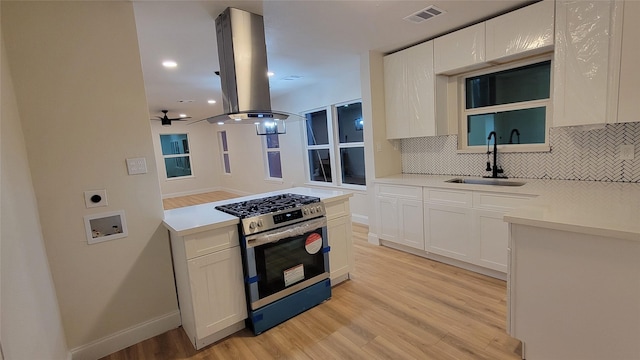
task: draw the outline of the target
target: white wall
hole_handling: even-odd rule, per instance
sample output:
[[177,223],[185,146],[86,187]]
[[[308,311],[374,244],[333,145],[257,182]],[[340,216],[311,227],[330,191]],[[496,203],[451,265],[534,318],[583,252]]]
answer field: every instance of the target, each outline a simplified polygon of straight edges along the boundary
[[[44,240],[68,345],[76,353],[95,358],[102,356],[101,351],[118,350],[100,345],[124,346],[140,341],[140,337],[153,336],[179,323],[177,304],[167,231],[162,225],[163,211],[141,69],[132,2],[2,2],[2,26],[9,63],[22,124]],[[88,246],[83,221],[84,215],[121,209],[125,211],[129,237]],[[85,209],[83,190],[106,189],[109,207]],[[149,170],[147,174],[128,176],[124,160],[131,157],[146,157]],[[36,346],[42,339],[33,339],[32,346]]]
[[8,67],[4,45],[2,40],[0,78],[1,82],[0,145],[0,275],[0,312],[2,316],[0,330],[5,359],[67,359],[68,353],[57,300],[43,241],[35,195],[27,159],[27,153],[11,77]]
[[[201,121],[188,126],[189,122],[174,121],[171,126],[162,126],[160,121],[151,121],[151,129],[158,175],[161,192],[164,198],[219,190],[221,185],[221,171],[219,147],[216,135],[217,126],[211,124],[206,121]],[[160,134],[178,134],[183,132],[188,135],[193,177],[167,179],[161,148],[160,139]]]

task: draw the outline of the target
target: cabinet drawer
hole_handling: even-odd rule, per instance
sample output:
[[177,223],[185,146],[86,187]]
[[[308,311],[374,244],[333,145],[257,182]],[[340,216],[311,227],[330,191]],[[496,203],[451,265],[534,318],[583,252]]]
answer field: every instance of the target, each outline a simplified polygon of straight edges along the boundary
[[239,245],[238,230],[236,225],[184,236],[186,254],[186,258],[190,259]]
[[526,203],[531,198],[527,197],[508,195],[504,195],[492,193],[473,192],[473,207],[475,208],[491,210],[508,210],[520,207]]
[[425,189],[424,196],[424,201],[430,203],[442,204],[447,205],[467,207],[472,207],[472,192],[441,189]]
[[350,215],[349,199],[345,199],[347,200],[343,200],[337,201],[324,203],[326,212],[326,216],[328,220],[344,216]]
[[382,184],[377,186],[377,195],[395,197],[399,198],[420,200],[422,196],[422,187],[403,186],[391,185]]

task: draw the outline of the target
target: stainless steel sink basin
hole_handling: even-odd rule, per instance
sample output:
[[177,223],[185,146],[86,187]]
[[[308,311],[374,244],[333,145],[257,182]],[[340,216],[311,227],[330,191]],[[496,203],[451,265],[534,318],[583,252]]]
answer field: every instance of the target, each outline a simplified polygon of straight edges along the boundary
[[525,185],[525,182],[510,181],[498,179],[476,179],[458,178],[454,178],[444,181],[450,183],[458,183],[467,184],[482,185],[505,186],[521,186]]

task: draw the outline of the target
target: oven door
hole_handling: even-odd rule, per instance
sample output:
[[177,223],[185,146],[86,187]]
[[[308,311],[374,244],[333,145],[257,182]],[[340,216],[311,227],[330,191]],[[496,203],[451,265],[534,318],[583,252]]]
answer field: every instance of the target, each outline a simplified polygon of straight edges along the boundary
[[247,295],[252,311],[323,280],[329,278],[328,242],[325,216],[263,233],[246,237],[246,257],[245,262],[247,291]]

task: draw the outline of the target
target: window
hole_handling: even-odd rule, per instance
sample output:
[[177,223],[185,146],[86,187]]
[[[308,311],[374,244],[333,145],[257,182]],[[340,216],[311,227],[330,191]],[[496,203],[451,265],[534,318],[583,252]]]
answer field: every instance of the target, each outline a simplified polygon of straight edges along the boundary
[[310,181],[334,184],[340,186],[362,186],[366,185],[365,175],[363,122],[362,105],[359,101],[332,106],[306,114],[306,128],[308,176]]
[[223,170],[225,174],[229,174],[231,173],[230,166],[230,161],[229,157],[228,144],[227,140],[226,131],[220,131],[218,133],[221,150],[222,158]]
[[187,134],[162,134],[160,137],[162,153],[164,160],[167,178],[175,178],[192,176],[191,164],[189,150],[189,143]]
[[468,74],[461,77],[463,100],[460,134],[466,134],[466,137],[460,137],[459,141],[461,149],[485,149],[490,132],[495,131],[498,144],[512,151],[523,150],[548,149],[548,134],[550,107],[551,61],[539,59],[527,62],[521,62],[496,69],[492,68],[491,72]]
[[264,141],[266,160],[265,162],[266,166],[266,175],[268,179],[282,179],[282,175],[281,160],[278,134],[271,134],[264,136]]

